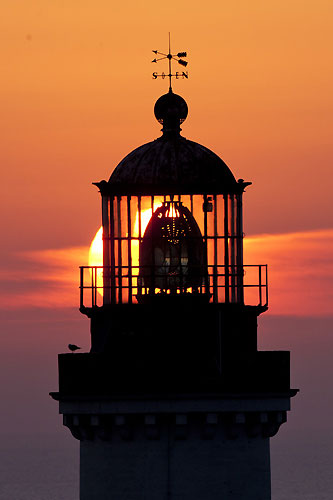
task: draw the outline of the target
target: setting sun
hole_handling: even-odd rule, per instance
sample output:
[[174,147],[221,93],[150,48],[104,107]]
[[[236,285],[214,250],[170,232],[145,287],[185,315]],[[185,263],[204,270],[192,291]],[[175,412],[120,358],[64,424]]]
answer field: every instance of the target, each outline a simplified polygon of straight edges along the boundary
[[[88,264],[91,267],[96,267],[103,266],[103,227],[101,226],[97,231],[92,241],[89,249]],[[139,266],[139,244],[138,240],[132,240],[131,244],[132,246],[132,266]],[[141,224],[142,232],[144,232],[147,226],[152,215],[151,209],[141,211]],[[98,270],[96,274],[98,294],[103,295],[103,279],[102,270]],[[139,231],[139,214],[137,213],[136,215],[133,232],[134,236],[138,237]],[[158,207],[154,206],[155,210]],[[157,205],[160,206],[160,203]]]
[[96,233],[93,239],[89,249],[89,259],[88,257],[89,266],[103,266],[103,230],[102,226],[101,226]]
[[[97,266],[103,266],[103,230],[102,225],[96,233],[92,241],[90,246],[89,251],[88,265],[92,267]],[[141,217],[141,223],[143,234],[148,224],[152,214],[150,209],[142,211]],[[138,241],[132,241],[132,248],[133,252],[132,256],[133,260],[133,265],[137,266],[139,262],[138,245]],[[138,235],[139,222],[137,213],[135,221],[133,234],[137,237]]]

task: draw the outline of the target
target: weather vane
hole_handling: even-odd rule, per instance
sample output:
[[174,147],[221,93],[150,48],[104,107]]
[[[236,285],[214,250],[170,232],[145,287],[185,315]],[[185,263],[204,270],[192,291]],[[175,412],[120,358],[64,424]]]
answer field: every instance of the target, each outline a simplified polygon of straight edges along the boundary
[[171,61],[173,60],[178,62],[182,66],[187,67],[188,62],[182,59],[187,56],[187,52],[179,52],[176,54],[171,54],[170,32],[169,35],[169,49],[168,54],[163,53],[156,50],[151,51],[156,55],[160,55],[163,57],[156,58],[151,61],[154,63],[156,63],[161,60],[168,59],[169,63],[169,73],[167,74],[163,72],[159,75],[157,72],[153,72],[152,76],[154,80],[160,77],[163,79],[167,76],[169,79],[169,91],[172,92],[172,77],[177,79],[182,78],[188,78],[188,72],[186,71],[172,73]]

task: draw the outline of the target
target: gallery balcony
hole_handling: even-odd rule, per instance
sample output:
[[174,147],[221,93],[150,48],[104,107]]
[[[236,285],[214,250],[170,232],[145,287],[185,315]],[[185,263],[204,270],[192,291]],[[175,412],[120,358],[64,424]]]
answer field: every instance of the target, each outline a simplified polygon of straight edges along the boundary
[[143,303],[154,297],[157,301],[173,296],[186,298],[222,304],[243,304],[267,309],[268,303],[268,288],[267,265],[221,266],[207,266],[207,274],[197,277],[197,287],[188,286],[187,279],[187,269],[183,266],[173,273],[166,273],[163,268],[143,269],[138,266],[80,266],[80,309],[94,308],[110,304]]

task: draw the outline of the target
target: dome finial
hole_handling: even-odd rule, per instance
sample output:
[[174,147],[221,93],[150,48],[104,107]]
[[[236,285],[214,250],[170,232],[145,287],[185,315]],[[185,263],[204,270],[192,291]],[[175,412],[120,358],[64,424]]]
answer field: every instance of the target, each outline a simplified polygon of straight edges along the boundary
[[179,52],[176,54],[171,54],[171,50],[170,31],[169,34],[169,49],[168,54],[163,53],[156,50],[152,50],[154,54],[164,56],[162,57],[153,59],[151,62],[156,63],[161,60],[168,59],[169,65],[169,74],[165,74],[163,71],[160,75],[156,72],[153,73],[153,79],[157,79],[160,76],[163,80],[167,76],[169,79],[169,92],[172,93],[172,77],[177,79],[182,78],[188,78],[188,71],[177,72],[174,74],[172,74],[171,60],[175,60],[181,65],[185,67],[189,63],[182,58],[187,57],[187,52]]
[[166,135],[175,134],[179,134],[181,130],[179,125],[184,122],[187,116],[188,112],[188,107],[186,101],[180,96],[172,92],[171,88],[168,93],[161,96],[156,102],[154,108],[154,112],[155,116],[159,123],[163,124],[163,134]]

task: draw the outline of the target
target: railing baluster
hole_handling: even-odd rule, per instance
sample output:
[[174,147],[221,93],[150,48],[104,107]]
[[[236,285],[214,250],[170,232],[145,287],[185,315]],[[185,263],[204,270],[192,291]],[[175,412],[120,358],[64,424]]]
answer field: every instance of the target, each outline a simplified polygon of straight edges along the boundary
[[269,305],[268,304],[268,268],[266,263],[265,268],[265,276],[266,292],[266,301],[265,306]]
[[92,306],[94,306],[94,277],[93,266],[91,269],[91,294]]
[[97,304],[97,294],[98,280],[98,276],[97,267],[95,267],[95,285],[94,302],[95,307]]
[[83,289],[84,283],[84,268],[82,265],[80,268],[80,308],[83,307],[84,297],[84,287]]
[[263,266],[259,265],[259,304],[261,307],[262,303],[262,271],[261,267]]

